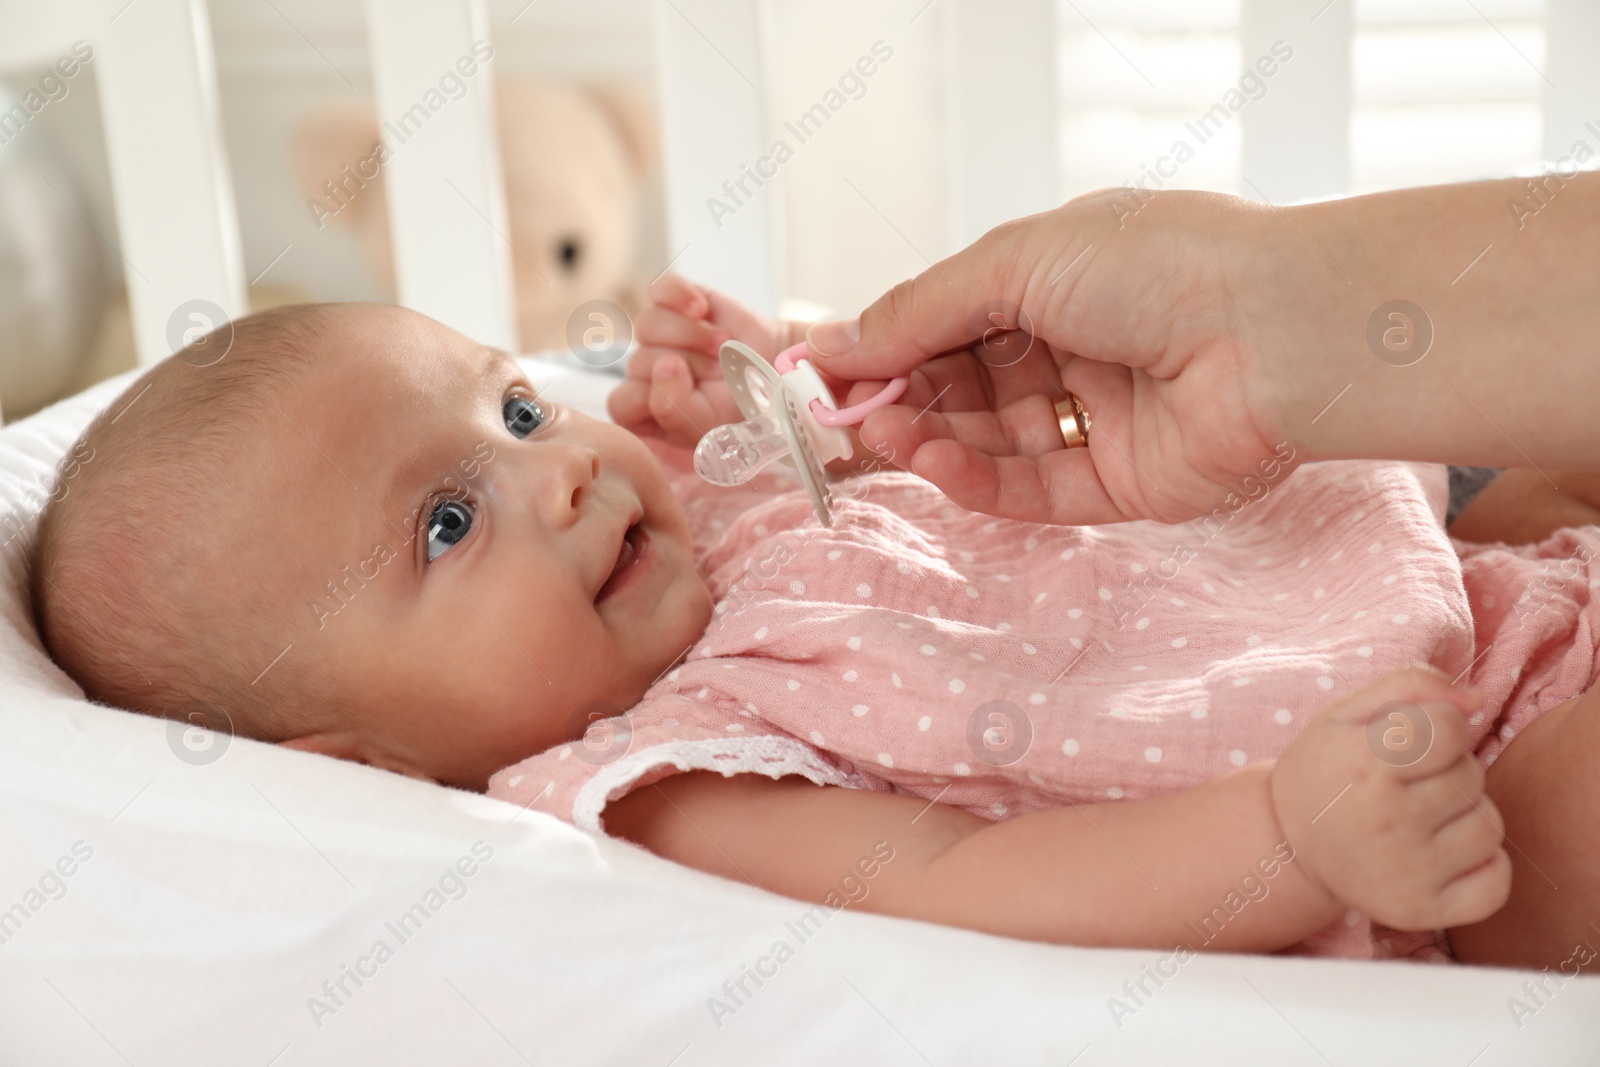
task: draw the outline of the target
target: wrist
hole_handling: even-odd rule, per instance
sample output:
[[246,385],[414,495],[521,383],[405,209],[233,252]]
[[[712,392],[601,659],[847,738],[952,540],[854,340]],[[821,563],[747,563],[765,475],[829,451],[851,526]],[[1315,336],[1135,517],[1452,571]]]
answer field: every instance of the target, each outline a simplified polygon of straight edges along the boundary
[[1300,827],[1292,815],[1296,806],[1288,796],[1290,787],[1284,776],[1280,774],[1278,761],[1273,761],[1268,776],[1269,811],[1274,822],[1277,839],[1286,843],[1291,855],[1286,865],[1300,881],[1307,893],[1331,919],[1345,910],[1347,905],[1329,888],[1325,879],[1317,870],[1305,831],[1309,827]]

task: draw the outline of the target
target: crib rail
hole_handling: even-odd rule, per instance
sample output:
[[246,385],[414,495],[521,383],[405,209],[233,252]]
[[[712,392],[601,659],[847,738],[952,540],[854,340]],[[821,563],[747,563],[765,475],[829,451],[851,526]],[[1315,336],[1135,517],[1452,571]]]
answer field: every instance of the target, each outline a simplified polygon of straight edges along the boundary
[[[117,216],[114,246],[124,268],[141,364],[161,359],[204,319],[202,307],[230,317],[246,311],[246,288],[205,0],[0,0],[0,63],[50,62],[81,37],[93,44]],[[652,0],[663,139],[667,221],[672,265],[768,311],[784,292],[781,181],[723,221],[709,215],[706,200],[771,144],[772,0]],[[906,17],[943,19],[949,148],[949,248],[958,247],[1002,219],[1046,208],[1058,200],[1056,24],[1082,12],[1057,0],[944,0],[936,5],[906,5]],[[399,300],[489,343],[515,347],[511,248],[494,131],[492,78],[478,78],[470,93],[429,117],[428,137],[397,143],[385,167]],[[1241,0],[1239,36],[1246,62],[1294,30],[1295,62],[1242,117],[1244,193],[1277,203],[1343,193],[1349,188],[1353,5],[1311,0]],[[492,46],[483,0],[364,0],[379,119],[398,120],[458,61]],[[1590,0],[1546,0],[1545,158],[1559,160],[1600,116],[1600,9]]]

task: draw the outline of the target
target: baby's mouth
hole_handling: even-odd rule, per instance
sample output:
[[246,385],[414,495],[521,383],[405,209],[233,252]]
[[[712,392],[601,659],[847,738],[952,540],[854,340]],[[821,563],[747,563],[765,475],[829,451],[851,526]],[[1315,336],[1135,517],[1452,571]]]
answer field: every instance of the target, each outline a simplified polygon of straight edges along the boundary
[[630,584],[632,580],[647,564],[652,554],[650,536],[641,523],[640,518],[635,518],[626,529],[612,570],[596,595],[596,604],[604,601],[621,589]]

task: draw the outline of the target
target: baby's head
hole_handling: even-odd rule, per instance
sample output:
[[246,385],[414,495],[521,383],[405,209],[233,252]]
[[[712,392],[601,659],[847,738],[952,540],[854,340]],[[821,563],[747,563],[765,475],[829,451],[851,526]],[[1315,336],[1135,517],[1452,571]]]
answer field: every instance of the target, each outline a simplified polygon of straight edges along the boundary
[[239,319],[225,356],[207,366],[225,340],[215,336],[151,369],[88,428],[84,443],[94,450],[42,517],[31,561],[32,598],[45,646],[93,699],[466,787],[482,788],[492,772],[552,745],[580,737],[595,710],[627,708],[703,632],[711,616],[710,598],[694,567],[686,521],[655,457],[634,434],[538,398],[514,360],[417,313],[383,305],[300,305]]

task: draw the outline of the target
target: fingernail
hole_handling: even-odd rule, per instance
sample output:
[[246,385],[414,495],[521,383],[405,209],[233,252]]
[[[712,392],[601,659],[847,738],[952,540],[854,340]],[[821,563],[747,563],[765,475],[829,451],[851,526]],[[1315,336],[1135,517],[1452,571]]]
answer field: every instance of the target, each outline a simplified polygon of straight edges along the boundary
[[810,327],[807,333],[807,342],[814,352],[823,356],[834,356],[847,353],[853,349],[860,340],[861,330],[860,317],[849,319],[819,323]]

